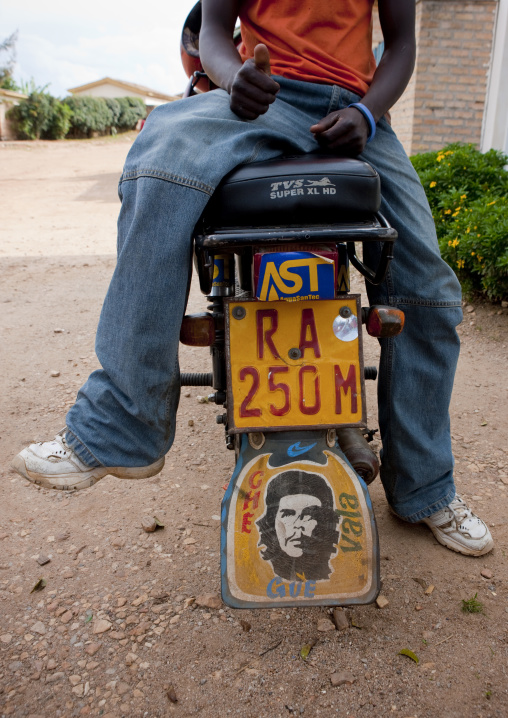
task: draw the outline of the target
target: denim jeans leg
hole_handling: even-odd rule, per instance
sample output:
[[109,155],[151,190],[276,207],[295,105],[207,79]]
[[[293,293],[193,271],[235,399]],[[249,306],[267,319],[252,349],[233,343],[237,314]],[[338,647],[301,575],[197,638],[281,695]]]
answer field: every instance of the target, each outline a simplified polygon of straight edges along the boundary
[[[460,344],[456,329],[462,318],[460,285],[452,269],[441,259],[433,220],[423,188],[415,171],[387,121],[383,119],[378,125],[376,136],[361,156],[376,168],[381,177],[382,203],[381,211],[399,234],[387,280],[379,288],[366,283],[370,303],[388,304],[403,309],[406,318],[403,332],[395,338],[381,340],[381,356],[378,386],[378,412],[383,447],[382,454],[381,479],[389,502],[396,513],[407,521],[416,522],[447,505],[455,495],[453,475],[454,461],[451,446],[449,407]],[[379,244],[364,248],[364,255],[368,263],[375,263],[379,256]],[[344,102],[354,101],[346,96]]]
[[[85,463],[99,463],[109,466],[139,466],[148,465],[165,453],[165,447],[172,443],[175,428],[174,419],[179,395],[178,340],[181,318],[184,312],[191,261],[190,237],[196,220],[208,200],[208,194],[159,179],[143,177],[121,183],[122,205],[118,226],[118,262],[102,310],[96,340],[96,353],[103,368],[93,373],[79,392],[76,402],[67,415],[68,441]],[[183,242],[167,235],[167,228],[176,215]]]

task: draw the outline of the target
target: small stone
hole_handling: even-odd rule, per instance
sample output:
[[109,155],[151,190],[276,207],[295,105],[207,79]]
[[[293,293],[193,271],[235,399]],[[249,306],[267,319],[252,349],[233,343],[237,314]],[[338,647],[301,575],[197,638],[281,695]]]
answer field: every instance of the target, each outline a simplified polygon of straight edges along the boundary
[[84,684],[80,684],[75,686],[70,691],[78,697],[82,697],[84,692]]
[[70,534],[68,531],[64,531],[57,534],[56,539],[59,542],[67,540],[70,536]]
[[12,639],[12,635],[10,634],[2,634],[4,635],[0,635],[0,642],[6,644],[10,643]]
[[73,618],[73,614],[71,610],[67,610],[61,615],[60,619],[62,623],[66,624]]
[[428,640],[432,640],[434,636],[434,633],[431,631],[425,630],[427,631],[423,631],[423,638],[428,641]]
[[70,683],[74,686],[76,686],[81,680],[81,676],[76,674],[75,675],[71,675],[69,678]]
[[100,648],[102,644],[98,643],[91,643],[86,645],[85,644],[84,651],[90,656],[96,655],[95,654]]
[[36,560],[38,564],[42,566],[50,562],[51,560],[49,557],[43,554],[39,554],[39,555]]
[[239,623],[243,630],[243,631],[248,632],[251,630],[251,625],[249,622],[242,619],[240,619]]
[[127,666],[133,665],[138,659],[138,656],[134,653],[128,653],[125,659],[125,662]]
[[46,676],[46,683],[52,683],[62,679],[65,675],[63,672],[56,672],[54,673]]
[[43,621],[38,621],[32,626],[31,630],[36,633],[40,635],[45,635],[46,633],[46,628],[42,622]]
[[55,378],[60,376],[60,371],[56,370],[52,370],[50,374],[52,376],[50,377],[55,377]]
[[474,306],[470,305],[468,305],[465,307],[465,311],[468,313],[473,313],[475,310]]
[[177,703],[178,699],[175,691],[173,686],[169,686],[167,689],[166,693],[168,698],[171,703]]
[[93,634],[95,635],[104,633],[110,630],[112,625],[110,622],[104,619],[100,619],[94,623],[93,628]]
[[119,682],[116,687],[116,690],[119,695],[123,695],[127,693],[130,689],[130,685],[124,682]]
[[335,672],[330,677],[330,681],[332,686],[336,687],[344,685],[352,685],[357,679],[350,673],[346,672]]
[[114,640],[122,640],[126,638],[126,634],[124,632],[120,631],[111,631],[108,636]]
[[186,545],[191,545],[197,543],[197,539],[196,539],[192,537],[188,537],[183,540],[183,544]]
[[487,579],[492,579],[493,575],[493,573],[490,569],[486,568],[483,568],[481,571],[481,576]]
[[341,631],[345,630],[349,628],[349,621],[346,612],[338,608],[334,608],[332,615],[332,619],[337,629],[337,630]]
[[127,603],[127,599],[124,597],[117,599],[117,607],[121,608],[122,607]]
[[112,542],[112,546],[117,549],[120,549],[124,547],[126,542],[125,538],[120,537],[116,537]]
[[321,632],[333,631],[335,630],[335,626],[333,622],[329,619],[327,618],[320,618],[317,623],[317,630]]
[[421,611],[423,607],[419,604],[415,606],[415,611]]
[[376,600],[376,605],[377,603],[378,608],[382,609],[389,605],[389,602],[387,598],[382,595],[379,595]]
[[193,419],[189,419],[188,421],[188,425],[189,427],[193,427],[194,425],[194,421]]
[[501,303],[501,307],[504,308],[508,308],[508,301],[504,300],[502,300]]
[[133,601],[131,605],[135,607],[137,607],[148,600],[148,594],[143,594]]
[[180,620],[180,616],[178,615],[176,615],[172,617],[169,622],[171,625],[175,625]]
[[207,396],[205,396],[197,395],[196,400],[197,398],[197,402],[201,404],[205,404],[209,403],[209,400]]
[[64,329],[60,328],[56,328],[52,331],[54,331],[54,333],[64,333],[65,331]]
[[155,531],[157,527],[157,523],[155,519],[154,518],[149,516],[146,516],[142,518],[141,523],[142,528],[145,532],[150,533],[154,532]]
[[65,568],[62,572],[61,574],[62,578],[66,579],[70,579],[74,578],[75,574],[70,568]]
[[3,540],[9,537],[9,534],[4,532],[2,533],[0,533],[0,540]]
[[433,585],[429,585],[425,591],[425,595],[431,595],[433,592],[435,588],[435,586]]
[[213,594],[205,594],[200,596],[196,597],[195,602],[197,606],[204,607],[212,609],[220,609],[222,606],[222,601],[217,595]]
[[54,659],[50,658],[47,663],[45,667],[49,670],[53,670],[57,667],[57,663]]

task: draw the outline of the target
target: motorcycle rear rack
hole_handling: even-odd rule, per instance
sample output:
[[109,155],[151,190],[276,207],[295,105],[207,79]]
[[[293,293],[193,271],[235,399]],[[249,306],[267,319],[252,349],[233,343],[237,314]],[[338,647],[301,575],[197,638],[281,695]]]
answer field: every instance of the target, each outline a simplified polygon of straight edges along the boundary
[[[311,244],[338,243],[346,244],[349,258],[354,267],[372,284],[379,285],[384,280],[390,262],[393,257],[393,246],[397,236],[396,230],[392,228],[382,214],[378,213],[370,220],[328,225],[240,228],[229,228],[213,229],[209,232],[196,235],[195,240],[196,261],[201,291],[205,294],[210,294],[211,287],[214,255],[228,253],[241,255],[257,247],[263,248],[275,245],[299,243]],[[382,242],[380,261],[376,269],[369,268],[360,260],[356,253],[355,242]]]

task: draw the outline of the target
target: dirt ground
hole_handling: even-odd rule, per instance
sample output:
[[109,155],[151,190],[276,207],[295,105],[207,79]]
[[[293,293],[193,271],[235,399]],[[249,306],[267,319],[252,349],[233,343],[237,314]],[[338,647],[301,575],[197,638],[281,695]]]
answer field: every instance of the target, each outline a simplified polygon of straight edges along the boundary
[[[452,407],[452,430],[457,462],[457,488],[490,523],[497,547],[481,560],[459,556],[438,545],[426,527],[406,525],[390,515],[379,480],[370,488],[380,533],[382,593],[390,603],[383,609],[371,605],[345,611],[350,628],[319,633],[316,626],[328,609],[250,610],[198,607],[192,598],[220,592],[218,515],[224,486],[233,471],[233,455],[224,447],[222,427],[215,425],[216,406],[198,403],[199,388],[184,392],[175,444],[160,477],[133,483],[108,477],[92,488],[72,495],[42,490],[22,480],[9,467],[9,460],[28,443],[51,438],[61,427],[78,388],[95,366],[94,335],[100,307],[115,263],[116,184],[132,136],[110,140],[0,144],[1,239],[0,492],[0,716],[46,717],[237,716],[393,716],[425,718],[507,717],[508,713],[508,562],[507,558],[508,428],[507,374],[508,310],[489,305],[468,305],[460,332],[463,344]],[[181,348],[182,370],[209,371],[207,350]],[[141,519],[146,515],[156,514],[166,527],[150,535],[141,531]],[[460,603],[477,595],[484,612],[464,614]],[[346,671],[355,682],[333,687],[329,675]],[[375,427],[375,386],[369,382],[370,424]],[[195,286],[189,300],[195,312],[205,305]],[[301,647],[317,640],[306,662],[300,658]],[[367,364],[375,361],[377,345],[368,341]],[[418,656],[419,664],[398,652],[408,648]],[[47,581],[43,591],[30,593],[40,577]]]

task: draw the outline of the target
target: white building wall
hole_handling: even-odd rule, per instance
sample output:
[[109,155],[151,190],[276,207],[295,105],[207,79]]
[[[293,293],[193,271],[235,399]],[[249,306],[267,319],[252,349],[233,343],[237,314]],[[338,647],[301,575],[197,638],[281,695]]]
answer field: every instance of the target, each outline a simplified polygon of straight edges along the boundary
[[126,90],[111,84],[103,84],[83,91],[73,92],[73,96],[90,96],[106,98],[133,97],[137,97],[143,100],[146,105],[155,106],[164,104],[168,101],[139,93],[134,91]]
[[494,44],[484,120],[482,130],[482,137],[481,148],[484,152],[492,148],[508,153],[508,0],[499,0],[497,18],[494,33]]

